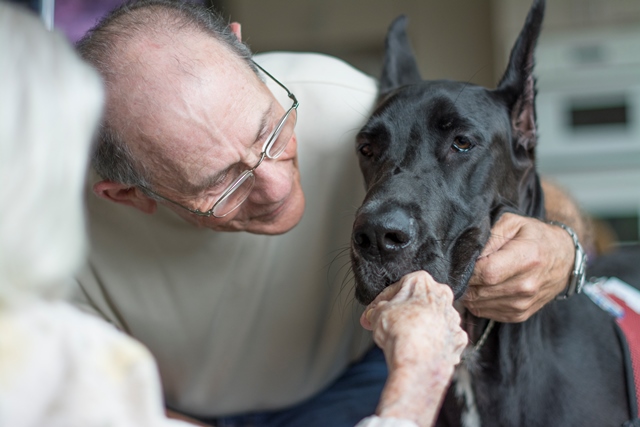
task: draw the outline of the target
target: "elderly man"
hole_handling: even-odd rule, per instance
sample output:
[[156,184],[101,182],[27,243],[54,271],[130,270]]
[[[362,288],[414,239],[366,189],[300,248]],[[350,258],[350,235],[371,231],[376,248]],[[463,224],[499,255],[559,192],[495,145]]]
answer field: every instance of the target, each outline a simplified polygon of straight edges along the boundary
[[[362,185],[353,151],[353,137],[371,109],[376,97],[376,82],[336,59],[314,54],[272,53],[253,58],[241,41],[239,24],[229,25],[199,6],[162,0],[146,0],[126,6],[109,15],[79,43],[79,50],[105,77],[108,97],[105,120],[93,163],[97,174],[90,183],[96,196],[88,198],[92,247],[87,267],[78,276],[77,302],[147,344],[159,363],[167,407],[212,425],[348,426],[374,411],[386,376],[384,358],[357,321],[362,311],[354,304],[344,266],[354,209],[361,199]],[[565,288],[574,258],[572,240],[562,229],[512,215],[497,225],[490,246],[495,253],[478,262],[467,304],[474,311],[501,320],[523,320]]]

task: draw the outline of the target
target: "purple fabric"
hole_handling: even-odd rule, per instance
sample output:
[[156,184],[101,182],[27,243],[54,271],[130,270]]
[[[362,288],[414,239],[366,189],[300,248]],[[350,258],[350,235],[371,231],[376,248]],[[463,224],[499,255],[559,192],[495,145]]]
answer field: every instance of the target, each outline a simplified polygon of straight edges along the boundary
[[76,42],[91,28],[97,23],[99,19],[107,13],[125,2],[125,0],[55,0],[54,22],[54,26],[65,34],[72,43]]
[[109,11],[122,4],[125,0],[102,0],[98,1],[90,0],[55,0],[54,26],[65,34],[72,43],[77,42],[90,28],[94,26],[101,17]]

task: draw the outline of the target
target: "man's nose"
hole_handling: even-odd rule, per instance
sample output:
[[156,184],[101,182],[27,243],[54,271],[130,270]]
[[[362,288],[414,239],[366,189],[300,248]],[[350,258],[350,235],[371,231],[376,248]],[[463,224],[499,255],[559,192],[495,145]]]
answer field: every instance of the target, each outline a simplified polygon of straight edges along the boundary
[[258,168],[254,171],[255,177],[255,185],[249,197],[252,202],[259,203],[267,203],[281,200],[290,191],[293,172],[291,162],[283,158],[284,154],[277,159],[272,159],[266,158]]

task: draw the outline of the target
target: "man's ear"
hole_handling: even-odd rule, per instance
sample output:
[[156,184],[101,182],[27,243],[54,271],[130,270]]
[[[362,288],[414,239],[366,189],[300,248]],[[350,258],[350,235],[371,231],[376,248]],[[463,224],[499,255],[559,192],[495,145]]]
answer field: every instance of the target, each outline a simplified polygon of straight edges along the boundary
[[231,30],[235,35],[239,41],[242,41],[241,32],[241,24],[237,22],[232,22],[228,25]]
[[107,180],[103,180],[94,184],[93,189],[94,193],[99,197],[117,203],[133,207],[147,214],[153,214],[157,208],[157,202],[147,196],[137,187],[133,187],[123,184]]

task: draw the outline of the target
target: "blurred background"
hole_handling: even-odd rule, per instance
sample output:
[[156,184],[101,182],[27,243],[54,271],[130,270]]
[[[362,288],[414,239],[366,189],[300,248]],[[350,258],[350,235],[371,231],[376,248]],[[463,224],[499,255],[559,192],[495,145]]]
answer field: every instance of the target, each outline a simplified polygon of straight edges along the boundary
[[[536,52],[536,73],[538,80],[537,110],[540,139],[538,151],[539,171],[569,191],[593,218],[598,251],[604,252],[617,244],[638,243],[640,227],[640,0],[548,0],[543,33]],[[274,50],[315,51],[337,56],[375,77],[380,73],[385,32],[390,22],[404,12],[409,18],[409,31],[424,78],[452,78],[494,88],[505,67],[511,47],[521,28],[530,5],[531,0],[227,0],[203,0],[230,20],[240,22],[244,39],[256,53]],[[61,30],[74,42],[104,13],[119,4],[122,0],[13,0],[25,4],[42,15],[44,21]]]

